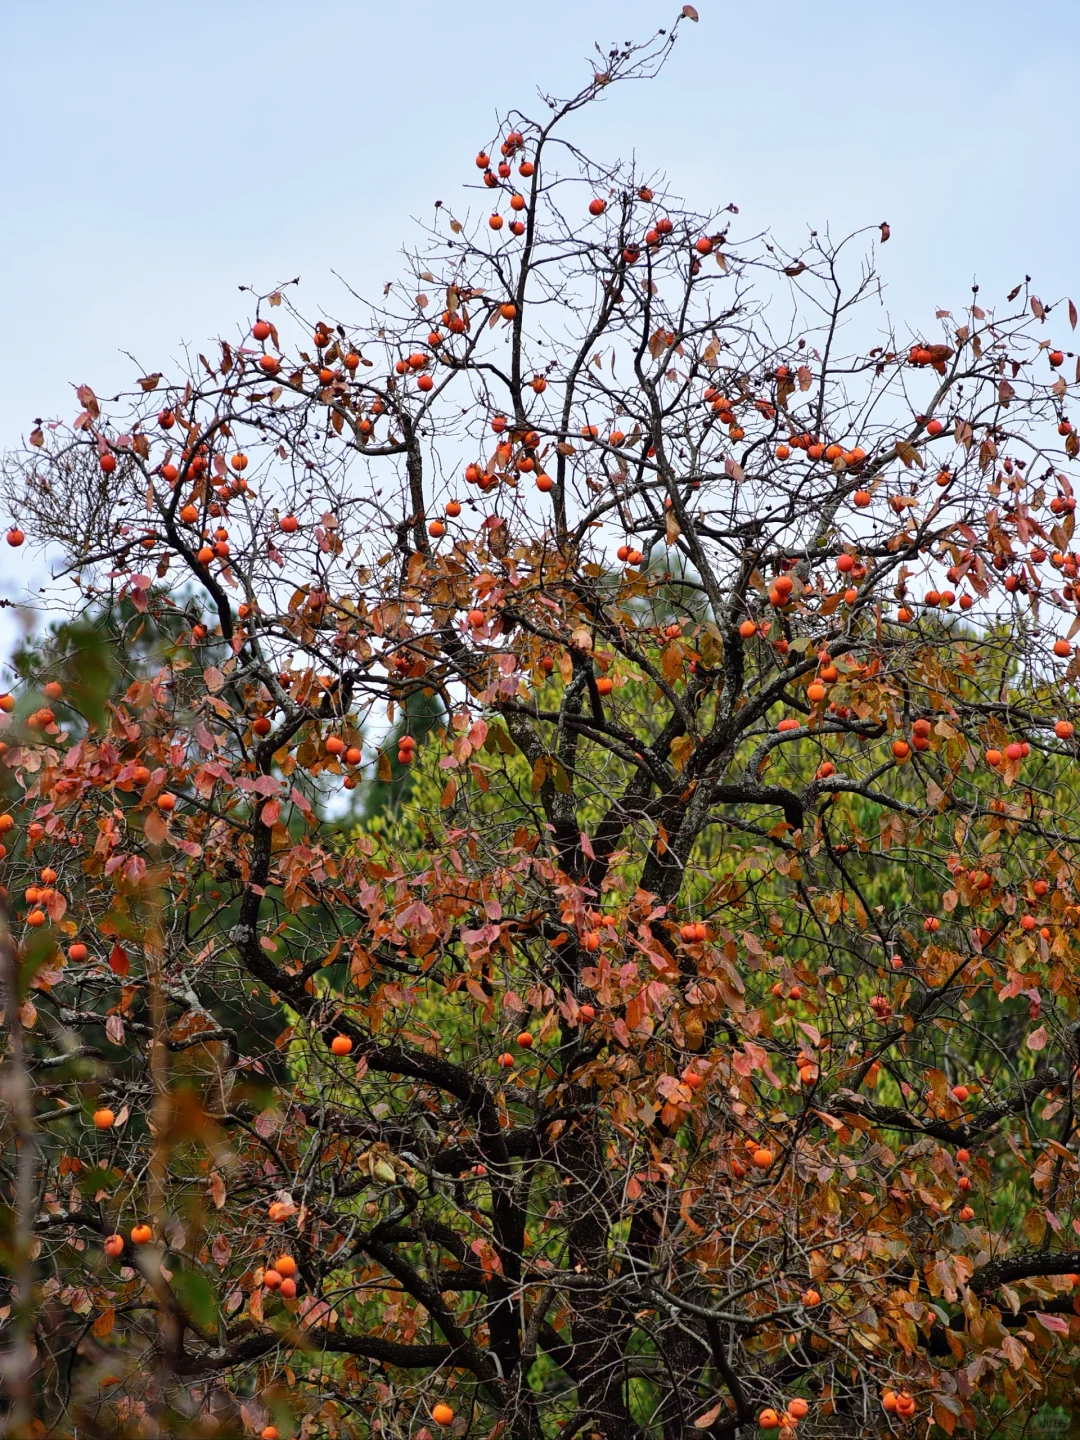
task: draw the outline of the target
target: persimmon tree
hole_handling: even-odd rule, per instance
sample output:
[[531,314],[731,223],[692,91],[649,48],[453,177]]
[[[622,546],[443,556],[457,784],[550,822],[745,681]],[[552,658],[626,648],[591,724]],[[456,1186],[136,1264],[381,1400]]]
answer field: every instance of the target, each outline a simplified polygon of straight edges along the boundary
[[726,210],[692,210],[652,174],[589,160],[573,141],[576,112],[664,63],[676,30],[601,56],[580,94],[508,119],[468,169],[468,195],[438,208],[398,281],[349,320],[306,308],[295,284],[252,299],[242,333],[106,402],[83,384],[73,420],[39,427],[4,472],[11,541],[59,555],[53,629],[18,656],[4,696],[4,1362],[10,1434],[632,1437],[1008,1432],[1045,1403],[1073,1406],[1080,1342],[1076,1116],[1078,932],[1075,742],[1078,604],[1067,342],[1076,313],[1029,290],[892,327],[874,263],[889,228],[787,248]]

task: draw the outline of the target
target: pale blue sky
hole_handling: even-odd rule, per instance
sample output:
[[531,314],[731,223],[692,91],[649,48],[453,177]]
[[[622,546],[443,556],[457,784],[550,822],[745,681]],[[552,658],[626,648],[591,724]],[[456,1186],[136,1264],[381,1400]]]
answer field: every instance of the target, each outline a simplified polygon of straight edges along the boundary
[[[18,443],[34,417],[74,413],[70,386],[86,379],[104,394],[131,372],[125,349],[146,369],[168,370],[181,345],[232,331],[249,310],[237,284],[269,285],[299,273],[309,305],[342,300],[331,267],[369,293],[395,274],[395,251],[436,198],[455,198],[479,144],[493,134],[496,109],[534,110],[537,84],[564,94],[586,77],[590,46],[642,37],[678,13],[673,0],[554,0],[523,6],[500,0],[286,3],[282,0],[188,0],[178,5],[126,0],[5,0],[0,5],[0,151],[6,206],[0,234],[4,342],[0,349],[0,447]],[[1030,272],[1044,299],[1080,291],[1072,104],[1080,15],[1078,0],[902,0],[807,0],[795,5],[700,2],[701,24],[688,26],[662,78],[650,85],[619,89],[581,121],[578,139],[600,157],[636,153],[702,207],[736,201],[747,227],[768,226],[796,245],[810,224],[839,231],[888,218],[894,235],[882,257],[889,307],[900,323],[929,324],[934,308],[962,305],[975,275],[993,300]],[[17,589],[9,552],[0,557],[0,592]]]

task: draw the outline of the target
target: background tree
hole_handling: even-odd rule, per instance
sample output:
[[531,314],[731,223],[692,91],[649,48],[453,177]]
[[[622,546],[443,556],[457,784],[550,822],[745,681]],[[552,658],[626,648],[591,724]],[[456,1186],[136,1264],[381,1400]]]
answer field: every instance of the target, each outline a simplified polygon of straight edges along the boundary
[[[107,404],[82,385],[75,421],[37,430],[5,474],[10,539],[59,549],[76,613],[17,663],[3,744],[6,1024],[3,1320],[10,1433],[628,1437],[743,1434],[1014,1433],[1044,1403],[1075,1405],[1077,975],[1074,507],[1063,310],[1018,287],[999,312],[979,300],[900,336],[886,324],[872,252],[889,229],[787,249],[735,217],[689,209],[655,177],[588,160],[572,142],[575,112],[665,62],[676,31],[604,55],[579,95],[508,119],[477,161],[463,218],[443,205],[401,280],[352,322],[306,315],[293,286],[256,298],[251,330],[175,377],[152,373]],[[389,786],[382,809],[342,806]]]

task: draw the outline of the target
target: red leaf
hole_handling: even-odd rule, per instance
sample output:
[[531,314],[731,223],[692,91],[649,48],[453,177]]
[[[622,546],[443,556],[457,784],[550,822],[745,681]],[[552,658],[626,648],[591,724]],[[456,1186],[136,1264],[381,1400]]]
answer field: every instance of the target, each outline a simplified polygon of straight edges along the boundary
[[130,968],[130,963],[126,952],[118,943],[114,943],[109,956],[109,967],[117,975],[124,977],[128,975]]
[[1043,1327],[1051,1332],[1068,1336],[1070,1332],[1069,1322],[1062,1317],[1041,1312],[1035,1312],[1035,1318]]

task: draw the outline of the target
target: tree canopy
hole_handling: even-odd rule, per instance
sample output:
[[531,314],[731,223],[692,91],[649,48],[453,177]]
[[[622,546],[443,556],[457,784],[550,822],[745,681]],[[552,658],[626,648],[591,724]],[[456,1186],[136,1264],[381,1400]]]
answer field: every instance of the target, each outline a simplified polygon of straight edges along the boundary
[[680,29],[602,54],[579,94],[508,115],[379,298],[312,312],[295,283],[253,295],[240,332],[106,400],[83,383],[73,417],[36,428],[2,474],[9,540],[59,556],[50,629],[17,655],[1,697],[4,1056],[0,1321],[9,1434],[59,1437],[168,1435],[649,1440],[750,1435],[1018,1434],[1044,1406],[1074,1409],[1080,1351],[1077,1096],[1080,942],[1075,720],[1080,602],[1073,544],[1077,437],[1068,414],[1075,307],[1017,290],[893,325],[876,266],[889,226],[786,245],[737,213],[694,209],[657,174],[589,159],[574,140],[578,112],[658,73]]

